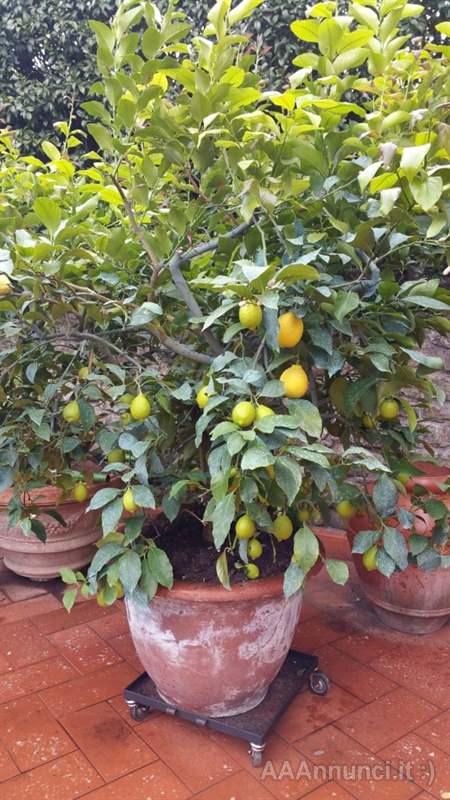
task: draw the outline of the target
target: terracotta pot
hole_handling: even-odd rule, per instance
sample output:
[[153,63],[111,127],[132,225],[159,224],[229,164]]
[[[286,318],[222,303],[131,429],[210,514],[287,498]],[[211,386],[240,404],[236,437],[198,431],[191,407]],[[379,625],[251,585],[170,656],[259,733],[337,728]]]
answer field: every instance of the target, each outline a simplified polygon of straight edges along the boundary
[[284,598],[282,575],[233,586],[230,592],[221,587],[177,582],[171,591],[161,589],[149,604],[141,604],[127,598],[126,604],[131,634],[139,657],[148,673],[153,679],[162,698],[175,706],[209,716],[229,716],[242,713],[255,707],[263,700],[270,684],[278,673],[290,648],[301,610],[302,593],[298,592],[289,598]]
[[[5,566],[17,574],[35,580],[48,580],[59,576],[60,568],[65,567],[79,569],[89,563],[95,551],[95,542],[103,535],[99,523],[99,511],[86,512],[89,500],[81,503],[74,501],[71,497],[61,498],[60,488],[48,486],[33,490],[29,496],[30,500],[38,506],[41,511],[47,534],[46,543],[40,542],[34,534],[26,536],[19,527],[8,527],[7,512],[6,507],[12,495],[11,489],[0,493],[0,548],[3,554]],[[61,525],[51,517],[45,515],[45,509],[56,509],[64,519],[67,527]],[[95,483],[89,490],[89,499],[104,485]]]
[[[389,579],[377,571],[367,572],[362,562],[362,555],[353,553],[353,558],[366,598],[372,603],[375,612],[384,624],[404,633],[415,634],[431,633],[443,627],[450,618],[450,570],[442,568],[431,572],[426,572],[414,565],[410,565],[402,572],[396,571]],[[371,529],[371,523],[367,515],[358,515],[350,521],[348,531],[349,544],[351,548],[354,538],[359,531]]]

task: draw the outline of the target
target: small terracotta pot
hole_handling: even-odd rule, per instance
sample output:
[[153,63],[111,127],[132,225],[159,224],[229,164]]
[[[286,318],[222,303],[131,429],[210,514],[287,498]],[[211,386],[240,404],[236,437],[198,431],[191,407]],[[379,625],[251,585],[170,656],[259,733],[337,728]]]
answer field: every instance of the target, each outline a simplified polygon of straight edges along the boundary
[[138,654],[147,672],[153,679],[162,698],[174,706],[213,717],[240,714],[257,706],[264,698],[269,686],[279,671],[290,648],[301,610],[302,593],[298,592],[289,598],[284,597],[282,575],[236,585],[229,591],[222,587],[176,582],[172,591],[160,590],[149,604],[141,604],[128,598],[126,604],[131,634]]
[[[366,597],[372,604],[375,612],[384,624],[404,633],[415,634],[424,634],[431,633],[443,627],[450,618],[450,570],[442,568],[431,572],[427,572],[414,565],[410,565],[402,572],[396,571],[389,579],[378,571],[367,572],[362,562],[362,555],[353,553],[353,559]],[[358,515],[351,519],[348,528],[348,536],[350,548],[357,533],[363,530],[370,530],[372,526],[368,515]]]
[[[32,490],[28,496],[28,501],[37,505],[42,513],[47,535],[46,543],[40,542],[33,533],[26,537],[18,526],[8,528],[7,506],[13,494],[11,489],[0,493],[0,548],[3,554],[5,566],[17,574],[38,581],[43,581],[58,577],[62,567],[68,567],[75,570],[85,566],[89,563],[95,551],[95,542],[101,537],[102,533],[99,523],[99,511],[86,511],[91,496],[106,485],[96,484],[89,488],[89,499],[85,502],[76,502],[70,497],[62,498],[60,488],[48,486]],[[45,515],[45,509],[56,509],[66,521],[66,527],[62,526],[50,516]],[[115,485],[111,481],[108,486]]]

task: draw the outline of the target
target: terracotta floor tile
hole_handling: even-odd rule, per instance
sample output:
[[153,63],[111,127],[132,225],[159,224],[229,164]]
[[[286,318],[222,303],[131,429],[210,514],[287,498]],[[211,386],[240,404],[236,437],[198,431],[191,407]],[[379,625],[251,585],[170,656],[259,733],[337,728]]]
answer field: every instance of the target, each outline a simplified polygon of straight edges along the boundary
[[415,732],[431,744],[450,754],[450,711],[447,711],[440,714],[422,726],[418,728]]
[[94,599],[81,604],[77,604],[69,613],[59,605],[57,610],[44,614],[39,614],[33,618],[33,624],[43,633],[48,635],[57,631],[66,629],[98,619],[109,616],[115,613],[112,607],[101,608]]
[[62,608],[60,602],[53,596],[49,594],[44,595],[15,603],[11,603],[5,606],[0,606],[0,625],[15,621],[27,619],[53,610]]
[[164,716],[160,716],[155,719],[151,718],[135,729],[139,735],[183,781],[193,792],[197,792],[238,770],[238,766],[228,753],[212,741],[206,732],[198,729],[190,723]]
[[0,675],[12,670],[12,668],[9,664],[6,658],[0,650]]
[[156,761],[149,765],[115,781],[89,794],[85,800],[187,800],[191,797],[191,793],[178,777],[161,761]]
[[332,618],[326,619],[321,615],[307,620],[299,625],[295,635],[293,645],[294,649],[304,652],[314,652],[319,647],[323,645],[336,640],[348,634],[348,627],[344,621],[336,615]]
[[418,793],[419,787],[410,781],[400,780],[398,773],[390,767],[385,765],[382,759],[371,753],[334,726],[330,725],[297,742],[295,747],[323,770],[327,779],[334,780],[345,790],[361,800],[366,800],[371,796],[377,800],[408,800]]
[[122,660],[118,653],[111,647],[94,631],[88,626],[79,626],[66,630],[59,631],[47,637],[57,649],[81,674],[89,674],[97,671],[102,668],[114,665]]
[[415,649],[399,648],[398,653],[390,655],[386,653],[371,661],[371,667],[383,675],[406,687],[416,694],[444,709],[450,708],[450,646],[446,658],[443,663],[433,650],[427,650],[415,655]]
[[136,668],[136,669],[141,672],[145,670],[140,660],[137,655],[131,636],[128,632],[119,636],[111,638],[108,642],[115,650],[119,654]]
[[56,719],[65,714],[85,708],[115,696],[119,693],[138,676],[137,672],[129,663],[122,662],[89,675],[84,675],[69,681],[62,685],[42,691],[39,695]]
[[421,698],[417,697],[403,688],[399,688],[379,699],[351,713],[336,722],[337,727],[372,751],[376,752],[417,727],[438,714],[439,709]]
[[47,764],[36,768],[1,785],[1,800],[73,800],[101,785],[102,780],[81,753],[75,752]]
[[407,765],[403,769],[409,769],[415,782],[435,798],[440,798],[445,794],[450,792],[450,756],[415,734],[409,734],[381,752],[380,755],[392,762],[395,768],[398,763]]
[[55,759],[74,750],[75,746],[55,719],[53,719],[38,697],[33,696],[13,701],[0,707],[0,739],[18,766],[21,771],[28,770],[41,764]]
[[314,695],[308,690],[301,693],[294,699],[280,720],[275,727],[276,732],[287,741],[292,742],[346,715],[362,706],[362,702],[337,685],[332,685],[327,696]]
[[156,755],[132,730],[128,725],[111,706],[106,702],[75,712],[62,718],[61,723],[71,737],[104,779],[108,783],[157,759]]
[[320,669],[326,673],[333,683],[337,684],[365,702],[370,702],[382,696],[388,692],[398,687],[396,683],[381,675],[369,666],[356,661],[331,645],[326,645],[316,651],[319,658]]
[[30,664],[50,658],[58,655],[57,651],[48,641],[43,635],[38,632],[29,620],[24,620],[5,624],[0,624],[0,652],[11,668],[15,669],[20,668]]
[[367,622],[360,630],[356,630],[347,636],[334,642],[333,646],[362,663],[368,663],[384,656],[394,657],[405,655],[412,660],[420,660],[429,651],[431,641],[434,658],[441,663],[446,662],[450,648],[450,625],[446,625],[444,628],[428,637],[403,634],[386,627],[379,622],[375,615],[371,614],[371,623]]
[[231,797],[234,800],[273,800],[273,794],[266,789],[262,783],[258,781],[247,772],[243,770],[228,777],[196,795],[194,800],[230,800]]
[[104,639],[108,641],[110,639],[129,632],[128,622],[126,616],[122,613],[118,612],[118,613],[94,620],[89,623],[89,626],[99,635]]
[[3,574],[0,578],[0,585],[2,590],[12,602],[16,602],[47,594],[46,588],[39,582],[32,581],[26,578],[16,575],[12,571],[7,574]]
[[77,675],[73,667],[60,657],[56,657],[48,660],[32,664],[16,671],[5,674],[0,676],[0,703],[39,691],[62,683]]
[[[18,770],[11,757],[5,748],[0,743],[0,782],[6,781],[8,779],[18,774]],[[0,797],[3,797],[2,793],[2,789],[0,786]]]
[[336,783],[331,782],[326,784],[325,784],[306,796],[305,800],[353,800],[353,795],[350,794],[344,789]]

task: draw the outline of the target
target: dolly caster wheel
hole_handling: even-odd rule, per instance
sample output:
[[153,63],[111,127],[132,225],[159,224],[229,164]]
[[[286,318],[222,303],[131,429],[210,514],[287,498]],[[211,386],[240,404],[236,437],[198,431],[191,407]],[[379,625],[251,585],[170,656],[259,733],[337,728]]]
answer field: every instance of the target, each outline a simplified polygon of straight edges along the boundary
[[138,722],[143,721],[150,715],[151,709],[146,706],[138,704],[132,701],[126,701],[129,708],[130,715],[133,720]]
[[252,767],[260,767],[262,764],[263,752],[265,748],[265,744],[261,745],[258,745],[251,743],[249,752],[251,757]]
[[314,693],[318,695],[325,695],[328,693],[330,686],[330,681],[326,675],[322,672],[318,670],[314,670],[311,674],[309,678],[309,684],[310,690]]

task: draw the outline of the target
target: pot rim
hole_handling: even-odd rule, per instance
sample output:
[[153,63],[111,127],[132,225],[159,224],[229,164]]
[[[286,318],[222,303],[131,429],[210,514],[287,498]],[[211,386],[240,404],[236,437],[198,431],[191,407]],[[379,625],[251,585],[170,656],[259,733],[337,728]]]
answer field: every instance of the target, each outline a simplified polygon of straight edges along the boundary
[[175,581],[172,589],[160,587],[156,596],[166,599],[173,599],[178,601],[198,603],[208,603],[212,602],[223,603],[230,603],[243,601],[260,600],[276,596],[283,595],[283,574],[279,574],[233,585],[229,591],[221,585],[213,585],[193,582]]
[[[86,501],[80,502],[74,499],[70,493],[65,495],[60,487],[50,485],[34,488],[26,495],[22,494],[23,501],[25,505],[34,504],[41,508],[60,506],[71,504],[82,506],[87,504],[100,489],[109,488],[119,488],[120,477],[116,477],[108,481],[101,483],[93,483],[88,486],[88,495]],[[14,495],[14,489],[7,489],[0,493],[0,510],[5,509]]]

